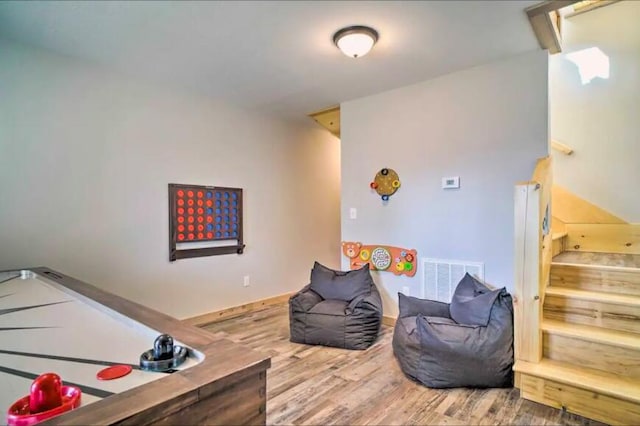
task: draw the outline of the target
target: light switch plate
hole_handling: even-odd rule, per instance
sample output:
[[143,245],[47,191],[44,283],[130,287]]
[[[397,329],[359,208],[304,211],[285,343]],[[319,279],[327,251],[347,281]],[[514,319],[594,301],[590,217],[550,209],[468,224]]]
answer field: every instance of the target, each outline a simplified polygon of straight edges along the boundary
[[357,209],[355,208],[350,208],[349,215],[350,213],[350,219],[356,219],[357,217]]
[[443,177],[442,180],[442,188],[445,189],[452,189],[459,188],[460,186],[460,180],[459,176],[454,176],[456,177]]

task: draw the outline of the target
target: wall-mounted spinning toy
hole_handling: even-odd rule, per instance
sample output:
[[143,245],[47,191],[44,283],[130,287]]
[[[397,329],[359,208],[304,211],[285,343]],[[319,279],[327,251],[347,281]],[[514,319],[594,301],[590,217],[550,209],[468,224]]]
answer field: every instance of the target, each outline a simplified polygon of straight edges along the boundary
[[365,264],[369,264],[371,270],[376,270],[392,272],[396,275],[406,275],[410,277],[415,275],[417,267],[417,251],[414,249],[406,249],[397,247],[382,245],[363,245],[359,242],[342,242],[342,253],[349,258],[350,268],[353,270],[362,268]]
[[381,197],[383,201],[388,201],[390,196],[394,194],[401,185],[398,174],[392,169],[386,168],[382,168],[376,175],[373,181],[370,183],[370,187],[375,190]]

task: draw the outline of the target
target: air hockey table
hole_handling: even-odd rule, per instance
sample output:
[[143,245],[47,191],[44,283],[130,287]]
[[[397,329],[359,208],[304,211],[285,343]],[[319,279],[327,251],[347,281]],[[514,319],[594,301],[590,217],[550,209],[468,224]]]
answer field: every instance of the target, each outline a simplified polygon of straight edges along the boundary
[[[215,334],[184,324],[173,318],[48,268],[39,267],[20,270],[0,272],[0,405],[3,411],[0,424],[7,424],[7,410],[17,400],[27,395],[34,379],[44,373],[53,372],[59,375],[64,384],[81,388],[81,402],[79,407],[38,424],[110,425],[115,424],[266,424],[266,371],[270,366],[270,358],[227,339],[221,334]],[[140,355],[153,347],[155,338],[161,334],[170,334],[176,344],[188,349],[188,356],[183,363],[167,372],[149,371],[140,368]],[[113,364],[130,365],[132,371],[123,377],[111,380],[99,380],[97,372]]]

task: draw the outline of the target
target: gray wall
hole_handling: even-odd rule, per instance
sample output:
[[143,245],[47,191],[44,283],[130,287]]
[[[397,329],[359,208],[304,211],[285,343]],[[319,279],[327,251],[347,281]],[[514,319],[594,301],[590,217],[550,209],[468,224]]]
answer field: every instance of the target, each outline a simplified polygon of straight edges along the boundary
[[[135,81],[93,65],[0,40],[1,61],[0,78],[0,269],[45,265],[180,318],[192,316],[299,289],[308,282],[309,270],[315,258],[332,266],[339,266],[339,141],[310,121],[309,126],[293,125],[264,115],[232,108],[209,99]],[[168,261],[167,184],[171,182],[238,187],[244,188],[246,254]],[[243,287],[243,275],[251,276],[251,287]]]
[[[534,52],[444,76],[433,80],[341,104],[342,180],[342,241],[360,241],[365,244],[385,244],[417,249],[419,258],[437,258],[485,262],[485,278],[490,284],[512,290],[514,269],[513,195],[515,182],[530,179],[537,158],[548,155],[548,57],[546,51]],[[420,268],[414,278],[398,277],[389,272],[375,272],[375,279],[383,292],[385,315],[397,316],[397,292],[407,285],[415,296],[421,285]],[[385,206],[368,184],[382,167],[394,168],[398,173],[403,185]],[[460,176],[461,188],[456,190],[441,190],[441,177]],[[358,219],[349,219],[349,208],[357,208]],[[348,264],[344,256],[341,267],[346,268]]]

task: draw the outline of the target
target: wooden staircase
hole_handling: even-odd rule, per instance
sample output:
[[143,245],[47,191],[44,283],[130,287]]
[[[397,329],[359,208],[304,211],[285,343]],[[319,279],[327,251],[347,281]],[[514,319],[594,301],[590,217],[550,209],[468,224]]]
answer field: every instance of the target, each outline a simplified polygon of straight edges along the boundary
[[629,224],[594,205],[588,203],[553,185],[551,161],[548,157],[538,160],[531,181],[516,183],[514,200],[515,248],[514,323],[515,382],[521,393],[521,397],[610,424],[640,425],[640,224]]
[[555,261],[551,263],[550,282],[544,294],[541,328],[542,332],[542,359],[537,363],[518,360],[514,368],[519,377],[518,381],[522,397],[610,424],[640,425],[640,269],[587,264],[560,263]]

